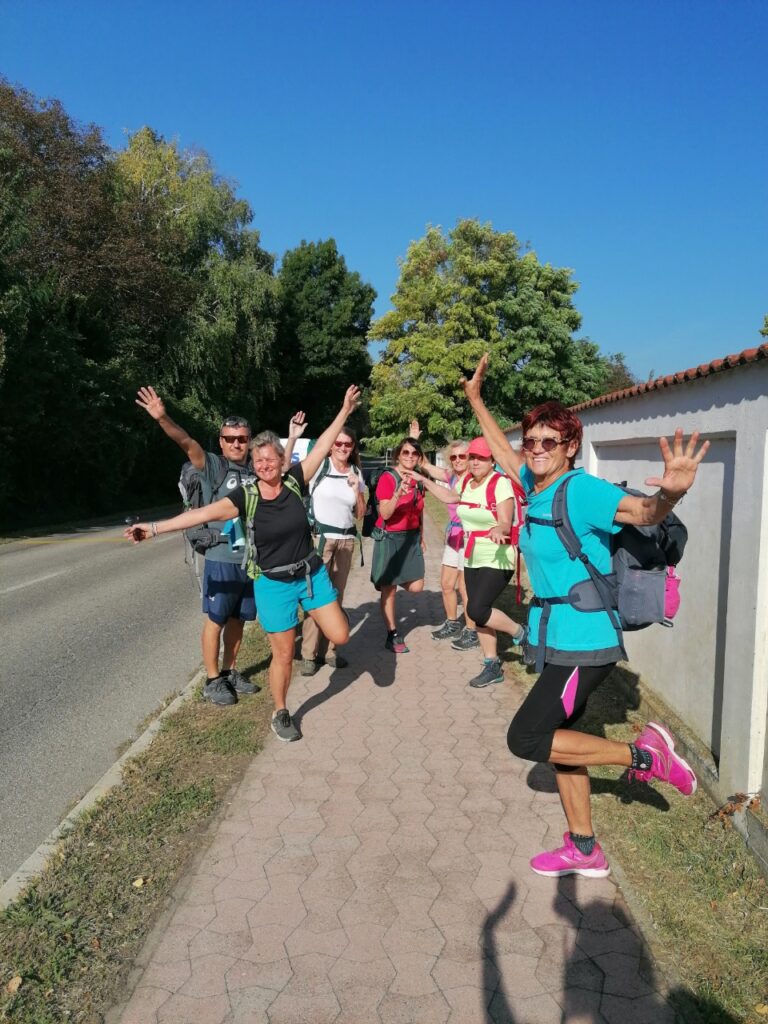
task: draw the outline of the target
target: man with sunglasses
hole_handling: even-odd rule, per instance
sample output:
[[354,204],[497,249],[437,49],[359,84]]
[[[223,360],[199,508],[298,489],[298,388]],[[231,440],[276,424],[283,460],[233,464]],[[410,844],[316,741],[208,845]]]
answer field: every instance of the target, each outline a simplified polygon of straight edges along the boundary
[[[203,691],[203,698],[221,706],[237,703],[237,694],[254,694],[260,689],[236,670],[235,664],[242,640],[244,624],[256,618],[253,584],[241,566],[242,553],[232,547],[223,535],[221,540],[206,551],[202,590],[202,609],[205,616],[201,639],[203,659],[207,675]],[[251,428],[245,419],[234,416],[224,419],[219,432],[220,453],[208,452],[167,414],[163,401],[151,386],[139,388],[136,404],[155,420],[167,436],[180,447],[200,474],[203,491],[203,503],[207,505],[227,495],[237,487],[256,478],[248,465]],[[228,524],[216,521],[208,526],[223,531]],[[223,641],[222,665],[219,669],[219,653]]]

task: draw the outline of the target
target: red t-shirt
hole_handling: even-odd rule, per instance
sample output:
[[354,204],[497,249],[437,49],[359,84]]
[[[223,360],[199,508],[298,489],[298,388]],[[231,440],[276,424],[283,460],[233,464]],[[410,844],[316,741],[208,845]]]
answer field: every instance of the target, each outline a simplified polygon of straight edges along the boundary
[[[375,525],[383,528],[388,532],[395,532],[420,529],[424,502],[423,494],[414,481],[410,490],[400,497],[392,515],[385,523],[380,514]],[[392,498],[398,485],[392,472],[386,471],[381,475],[376,488],[377,503]]]

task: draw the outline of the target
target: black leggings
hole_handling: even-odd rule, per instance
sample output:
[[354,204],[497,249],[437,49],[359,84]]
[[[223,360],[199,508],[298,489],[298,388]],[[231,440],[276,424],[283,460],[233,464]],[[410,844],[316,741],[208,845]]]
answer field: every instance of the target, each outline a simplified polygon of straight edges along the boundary
[[[550,758],[554,732],[558,729],[574,727],[583,716],[588,697],[608,675],[616,663],[595,666],[566,666],[547,664],[517,712],[508,729],[507,740],[510,751],[521,758],[546,763]],[[575,770],[571,767],[554,765],[559,770]]]
[[513,575],[512,570],[504,570],[491,567],[464,568],[464,576],[468,600],[466,612],[469,618],[481,627],[485,626],[491,615],[493,602],[498,598],[510,581]]

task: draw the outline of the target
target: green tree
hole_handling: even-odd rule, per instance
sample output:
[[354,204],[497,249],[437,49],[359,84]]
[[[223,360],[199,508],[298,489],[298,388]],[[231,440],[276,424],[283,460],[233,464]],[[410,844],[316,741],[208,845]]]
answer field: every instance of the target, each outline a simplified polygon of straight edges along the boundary
[[606,374],[601,390],[603,395],[630,388],[640,383],[639,378],[627,367],[623,353],[614,353],[602,357]]
[[388,342],[379,363],[373,367],[370,412],[372,429],[371,446],[382,449],[398,441],[411,417],[419,417],[427,444],[440,445],[473,429],[471,415],[458,383],[460,376],[472,370],[484,350],[493,353],[487,387],[488,402],[505,422],[517,422],[527,408],[550,397],[571,405],[600,394],[607,368],[595,344],[572,338],[582,320],[571,299],[577,288],[569,270],[540,264],[534,252],[523,252],[514,232],[495,232],[491,225],[469,219],[460,221],[450,233],[431,226],[424,237],[410,245],[401,270],[392,308],[372,325],[368,338]]
[[303,242],[285,254],[278,275],[281,291],[282,307],[278,337],[279,358],[283,372],[283,384],[280,390],[286,399],[278,407],[280,417],[284,418],[297,408],[304,408],[315,434],[333,418],[345,389],[352,382],[364,387],[368,384],[371,368],[366,339],[372,316],[376,293],[357,273],[349,270],[333,239],[312,243]]
[[761,335],[768,338],[768,313],[764,317],[764,321],[763,326],[760,330]]

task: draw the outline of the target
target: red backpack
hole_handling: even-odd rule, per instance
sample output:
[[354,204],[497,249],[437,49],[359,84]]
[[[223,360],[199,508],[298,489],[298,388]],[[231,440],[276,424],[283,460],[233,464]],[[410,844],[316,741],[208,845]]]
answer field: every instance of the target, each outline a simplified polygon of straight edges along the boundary
[[[508,544],[516,548],[517,603],[521,602],[519,535],[525,516],[528,501],[522,486],[515,480],[496,470],[490,477],[485,489],[485,503],[466,501],[463,496],[470,478],[466,472],[459,494],[460,498],[456,505],[464,505],[471,508],[487,508],[498,522],[496,498],[496,488],[499,480],[503,478],[508,479],[512,487],[514,504],[514,516]],[[488,536],[492,528],[487,530],[471,531],[466,535],[464,552],[465,560],[470,557],[476,538]]]

